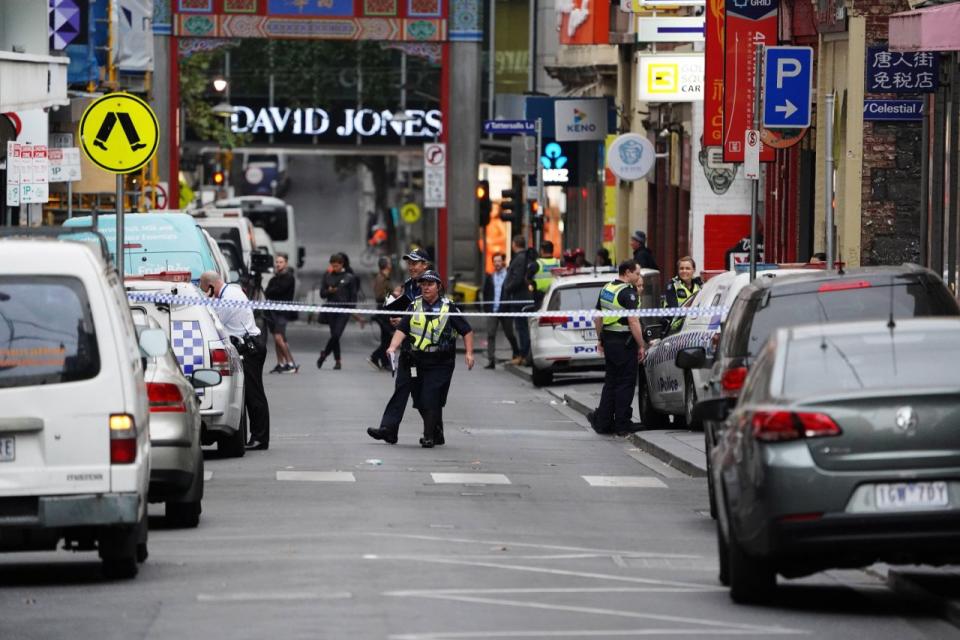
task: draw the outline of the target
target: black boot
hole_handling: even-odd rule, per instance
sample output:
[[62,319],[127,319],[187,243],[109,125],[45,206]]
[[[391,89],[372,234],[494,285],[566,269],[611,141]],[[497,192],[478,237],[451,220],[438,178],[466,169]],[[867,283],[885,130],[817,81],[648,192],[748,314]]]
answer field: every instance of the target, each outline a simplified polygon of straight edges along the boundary
[[396,444],[398,440],[397,434],[381,427],[376,429],[372,428],[367,428],[367,434],[374,439],[384,441],[389,444]]
[[445,444],[443,426],[442,422],[437,425],[434,431],[434,445],[441,446]]
[[420,438],[419,442],[422,448],[434,448],[434,442],[432,439],[424,438]]

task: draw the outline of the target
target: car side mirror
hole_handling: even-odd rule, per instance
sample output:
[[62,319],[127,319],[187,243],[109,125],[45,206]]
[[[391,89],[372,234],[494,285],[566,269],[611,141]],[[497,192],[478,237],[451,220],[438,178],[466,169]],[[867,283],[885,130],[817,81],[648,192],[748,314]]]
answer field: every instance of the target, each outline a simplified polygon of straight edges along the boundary
[[154,358],[162,356],[165,354],[168,348],[168,341],[166,333],[161,329],[145,329],[140,334],[138,342],[141,350],[147,357]]
[[270,271],[273,268],[274,260],[273,256],[267,253],[251,253],[251,271],[258,273],[262,273]]
[[730,413],[730,401],[726,398],[718,398],[699,402],[694,406],[693,416],[696,421],[724,422]]
[[212,369],[195,369],[191,375],[190,381],[194,388],[197,389],[217,386],[221,383],[222,379],[220,372]]
[[644,327],[643,332],[645,340],[650,341],[656,339],[662,338],[664,331],[664,325],[658,322],[658,323],[649,325]]
[[300,246],[302,247],[298,247],[297,254],[297,268],[302,268],[304,264],[305,260],[305,247]]
[[688,370],[704,368],[706,364],[706,353],[704,347],[688,347],[678,351],[675,358],[675,365],[681,369]]

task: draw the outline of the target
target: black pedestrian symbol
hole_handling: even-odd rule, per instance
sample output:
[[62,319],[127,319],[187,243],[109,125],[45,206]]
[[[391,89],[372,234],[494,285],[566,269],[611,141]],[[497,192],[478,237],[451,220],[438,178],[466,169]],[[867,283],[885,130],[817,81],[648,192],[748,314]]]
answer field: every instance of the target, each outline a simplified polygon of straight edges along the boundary
[[108,151],[106,144],[114,127],[118,119],[132,151],[137,151],[146,147],[147,145],[141,142],[137,131],[129,114],[125,112],[109,112],[100,127],[93,144],[103,150]]

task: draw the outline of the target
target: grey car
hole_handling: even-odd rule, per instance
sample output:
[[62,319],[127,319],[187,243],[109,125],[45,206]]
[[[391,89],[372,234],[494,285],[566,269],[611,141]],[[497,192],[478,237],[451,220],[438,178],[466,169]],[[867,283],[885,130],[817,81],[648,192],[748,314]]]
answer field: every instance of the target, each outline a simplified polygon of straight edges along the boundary
[[[746,378],[740,400],[725,422],[712,456],[713,485],[719,514],[717,522],[721,579],[737,602],[758,602],[772,595],[777,575],[797,577],[830,568],[866,566],[874,562],[942,564],[960,561],[960,367],[960,318],[893,319],[888,320],[809,325],[775,330]],[[727,410],[720,400],[701,407],[716,420]]]

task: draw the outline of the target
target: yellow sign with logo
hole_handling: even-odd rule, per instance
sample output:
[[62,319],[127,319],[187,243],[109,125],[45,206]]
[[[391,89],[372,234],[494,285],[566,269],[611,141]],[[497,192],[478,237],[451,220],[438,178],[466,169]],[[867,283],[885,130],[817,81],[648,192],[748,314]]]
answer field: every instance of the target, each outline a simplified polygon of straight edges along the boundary
[[156,152],[159,140],[159,128],[156,116],[148,104],[138,97],[127,93],[119,92],[105,95],[89,105],[84,112],[79,125],[80,146],[92,162],[106,171],[118,174],[135,172],[149,162]]
[[412,224],[420,220],[421,216],[421,209],[416,203],[407,203],[402,206],[400,210],[400,214],[405,223]]

